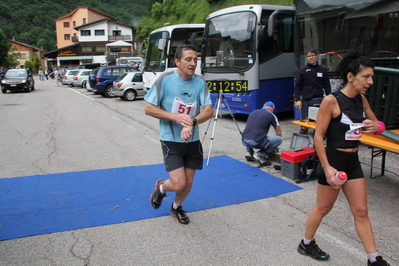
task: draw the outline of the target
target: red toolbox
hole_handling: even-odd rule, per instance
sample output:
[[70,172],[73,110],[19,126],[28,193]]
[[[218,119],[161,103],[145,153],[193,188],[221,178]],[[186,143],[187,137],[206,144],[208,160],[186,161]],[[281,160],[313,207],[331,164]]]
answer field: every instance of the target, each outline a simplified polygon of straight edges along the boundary
[[299,151],[290,151],[292,150],[281,152],[281,154],[280,159],[283,160],[293,163],[299,163],[301,162],[309,156],[313,156],[314,154],[314,148],[312,147],[304,147]]
[[310,147],[304,147],[299,151],[290,151],[292,150],[282,152],[280,157],[281,161],[281,171],[282,175],[294,180],[298,178],[299,172],[299,164],[309,156],[314,156],[315,154],[314,148]]

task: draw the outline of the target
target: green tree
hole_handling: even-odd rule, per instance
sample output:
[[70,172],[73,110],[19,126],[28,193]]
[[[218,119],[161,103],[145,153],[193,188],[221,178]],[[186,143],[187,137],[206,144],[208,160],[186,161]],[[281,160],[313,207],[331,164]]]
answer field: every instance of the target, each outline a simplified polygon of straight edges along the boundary
[[0,29],[0,66],[4,66],[4,62],[5,62],[8,55],[8,51],[10,50],[10,46],[5,34],[4,34],[3,30]]
[[36,73],[38,73],[38,70],[41,65],[41,63],[40,59],[38,55],[35,55],[33,61],[33,63]]
[[20,63],[18,60],[19,56],[20,58],[20,53],[18,52],[14,52],[16,49],[16,47],[11,47],[4,63],[3,62],[3,67],[7,69],[15,67],[19,65]]
[[32,70],[34,68],[34,64],[33,61],[27,60],[26,60],[24,64],[25,68]]

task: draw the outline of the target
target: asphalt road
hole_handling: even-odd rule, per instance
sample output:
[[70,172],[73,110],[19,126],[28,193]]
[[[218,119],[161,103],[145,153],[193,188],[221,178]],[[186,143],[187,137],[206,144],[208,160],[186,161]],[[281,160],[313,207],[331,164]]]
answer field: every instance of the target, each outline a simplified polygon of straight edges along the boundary
[[[305,189],[279,196],[236,205],[189,213],[191,223],[187,226],[180,225],[169,216],[145,220],[22,238],[0,242],[0,265],[278,265],[354,265],[367,265],[365,253],[355,231],[352,217],[342,192],[333,210],[324,220],[316,236],[319,245],[332,256],[328,262],[319,262],[299,254],[295,249],[303,235],[307,214],[314,205],[316,181],[298,184]],[[105,98],[80,88],[58,87],[54,81],[40,81],[36,80],[36,90],[30,93],[9,93],[0,95],[0,155],[0,178],[5,178],[131,166],[158,164],[163,162],[158,137],[158,121],[143,113],[144,101],[125,102],[117,98]],[[378,250],[393,265],[399,265],[399,172],[398,155],[387,153],[386,176],[374,179],[369,179],[371,150],[361,145],[360,154],[364,172],[367,179],[369,208]],[[236,124],[227,112],[215,122],[200,125],[202,133],[207,132],[204,144],[204,154],[214,156],[224,154],[246,163],[244,156],[245,150],[240,141],[239,129],[244,130],[246,115],[235,114]],[[280,116],[284,140],[280,150],[288,150],[293,132],[299,132],[298,126],[293,125],[291,116]],[[292,183],[293,181],[272,168],[263,167],[263,170]],[[375,159],[375,175],[379,172],[380,158]],[[215,124],[214,139],[210,141]]]

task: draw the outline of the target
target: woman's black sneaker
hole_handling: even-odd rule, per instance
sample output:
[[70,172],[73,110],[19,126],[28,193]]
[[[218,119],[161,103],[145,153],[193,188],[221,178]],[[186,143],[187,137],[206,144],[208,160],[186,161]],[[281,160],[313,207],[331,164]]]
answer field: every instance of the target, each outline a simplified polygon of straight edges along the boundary
[[176,216],[177,221],[182,224],[187,224],[189,223],[189,219],[187,215],[186,215],[184,210],[182,210],[182,206],[177,207],[179,208],[174,209],[173,206],[173,202],[172,205],[170,212],[175,218]]
[[303,240],[302,240],[297,249],[300,254],[309,256],[317,260],[328,260],[330,256],[330,255],[322,251],[317,245],[315,240],[313,240],[307,245],[304,244]]
[[371,264],[370,260],[368,260],[368,264],[366,265],[371,266],[390,266],[390,264],[383,259],[382,256],[377,256],[376,259],[376,261],[372,263]]
[[162,194],[160,190],[160,185],[164,183],[164,179],[158,179],[155,184],[155,188],[153,192],[150,196],[150,201],[151,205],[154,209],[158,209],[160,206],[162,202],[163,198],[166,194]]

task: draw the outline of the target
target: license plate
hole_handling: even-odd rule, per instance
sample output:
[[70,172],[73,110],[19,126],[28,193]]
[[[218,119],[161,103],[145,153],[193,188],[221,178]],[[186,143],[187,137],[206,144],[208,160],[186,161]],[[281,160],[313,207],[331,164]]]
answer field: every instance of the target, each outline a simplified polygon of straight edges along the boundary
[[228,93],[230,92],[234,93],[241,92],[247,92],[248,90],[248,81],[246,80],[227,80],[223,81],[206,81],[208,89],[212,93],[223,91],[224,93]]
[[9,85],[12,87],[16,87],[18,85],[14,84]]

